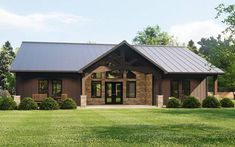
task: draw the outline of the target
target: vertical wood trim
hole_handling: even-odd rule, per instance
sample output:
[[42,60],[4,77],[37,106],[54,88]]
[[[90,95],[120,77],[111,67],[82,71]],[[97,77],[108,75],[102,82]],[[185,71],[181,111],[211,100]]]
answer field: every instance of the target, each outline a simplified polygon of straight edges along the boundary
[[216,75],[214,76],[213,77],[213,86],[214,90],[213,88],[213,94],[216,95],[217,95],[218,91],[218,76]]

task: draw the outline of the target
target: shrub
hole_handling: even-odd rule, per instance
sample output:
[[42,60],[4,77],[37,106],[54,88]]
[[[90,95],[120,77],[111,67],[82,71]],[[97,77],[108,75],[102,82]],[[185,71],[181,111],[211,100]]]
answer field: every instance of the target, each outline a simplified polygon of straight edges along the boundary
[[203,100],[202,105],[204,108],[219,108],[221,106],[220,103],[217,98],[216,98],[212,96],[208,96],[207,98]]
[[167,108],[179,108],[180,106],[180,102],[177,98],[171,97],[173,98],[170,98],[167,104]]
[[12,110],[17,109],[17,105],[16,102],[12,99],[14,98],[8,97],[2,97],[0,101],[0,110]]
[[6,90],[4,90],[0,89],[0,97],[11,97],[10,93]]
[[228,98],[223,98],[220,102],[222,107],[234,107],[234,104],[232,100]]
[[38,105],[37,104],[32,98],[28,97],[29,98],[25,98],[20,102],[19,107],[20,110],[37,110],[38,109]]
[[46,97],[40,105],[40,109],[43,110],[55,110],[59,109],[59,105],[57,101],[52,98],[48,97],[47,99]]
[[61,109],[76,109],[77,108],[77,104],[76,103],[73,99],[69,98],[68,98],[64,100],[61,106]]
[[187,108],[197,108],[201,107],[201,104],[198,99],[192,96],[189,96],[186,98],[185,99],[183,102],[183,103],[182,107]]

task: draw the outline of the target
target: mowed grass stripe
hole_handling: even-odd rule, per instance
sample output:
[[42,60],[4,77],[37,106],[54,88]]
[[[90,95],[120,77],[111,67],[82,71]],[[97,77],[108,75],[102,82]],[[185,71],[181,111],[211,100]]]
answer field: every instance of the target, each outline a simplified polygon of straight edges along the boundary
[[235,146],[235,109],[80,109],[78,110],[37,111],[0,111],[0,140],[1,138],[0,146],[161,146]]

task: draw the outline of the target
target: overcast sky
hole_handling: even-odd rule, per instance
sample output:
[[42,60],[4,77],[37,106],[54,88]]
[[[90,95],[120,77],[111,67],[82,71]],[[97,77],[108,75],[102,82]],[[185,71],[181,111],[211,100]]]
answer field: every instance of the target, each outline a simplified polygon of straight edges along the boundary
[[125,39],[130,43],[131,43],[137,32],[150,25],[158,25],[165,31],[177,37],[180,43],[187,42],[192,39],[196,42],[200,40],[201,37],[217,36],[224,28],[223,24],[218,20],[215,20],[216,12],[214,8],[221,3],[230,4],[235,4],[234,0],[95,0],[13,0],[0,0],[0,41],[1,45],[8,40],[12,43],[13,47],[19,47],[22,41],[45,41],[68,42],[84,42],[107,43],[118,43]]

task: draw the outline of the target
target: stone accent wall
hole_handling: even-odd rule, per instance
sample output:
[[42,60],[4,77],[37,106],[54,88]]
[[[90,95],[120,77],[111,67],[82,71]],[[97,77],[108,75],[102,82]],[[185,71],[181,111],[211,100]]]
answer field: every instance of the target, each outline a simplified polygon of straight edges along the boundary
[[101,81],[102,85],[102,97],[100,98],[91,98],[91,81],[92,81],[91,77],[88,77],[85,82],[85,93],[87,96],[87,104],[90,105],[101,105],[105,104],[105,82],[122,82],[123,84],[123,104],[128,105],[152,105],[152,74],[147,74],[131,71],[136,74],[136,83],[136,98],[127,98],[126,95],[126,83],[128,80],[133,81],[133,79],[126,79],[126,77],[125,73],[123,79],[105,79],[105,73],[102,74],[102,79],[97,81]]

